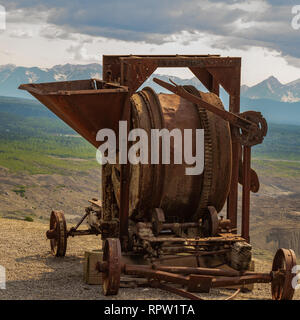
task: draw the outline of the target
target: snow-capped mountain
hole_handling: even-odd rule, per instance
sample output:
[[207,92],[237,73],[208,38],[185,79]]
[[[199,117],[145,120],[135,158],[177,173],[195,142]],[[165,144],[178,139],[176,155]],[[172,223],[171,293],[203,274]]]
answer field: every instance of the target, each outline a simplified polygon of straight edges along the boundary
[[[0,96],[6,96],[28,98],[32,98],[28,93],[17,89],[21,83],[43,82],[64,81],[85,79],[92,78],[97,78],[101,79],[102,73],[102,66],[99,64],[75,65],[67,64],[65,65],[59,65],[46,69],[35,67],[30,68],[24,67],[20,67],[13,65],[6,65],[0,66]],[[241,96],[250,99],[265,99],[283,102],[300,102],[300,79],[286,84],[282,84],[274,77],[272,76],[267,79],[251,87],[244,85],[241,88]],[[176,77],[170,77],[177,83],[182,85],[186,84],[190,84],[202,89],[204,88],[195,77],[191,79],[183,79]],[[154,74],[145,82],[143,86],[149,85],[159,92],[164,92],[165,90],[151,81],[154,76],[158,76]],[[159,77],[166,81],[168,80],[169,76],[160,76]],[[224,93],[221,89],[221,97]]]
[[[295,124],[300,125],[300,79],[285,85],[280,83],[275,77],[271,77],[252,87],[244,86],[241,87],[241,111],[254,110],[260,111],[270,123],[278,123]],[[36,67],[31,68],[19,67],[11,65],[0,66],[0,100],[6,101],[7,97],[34,99],[30,94],[25,91],[17,89],[19,85],[23,83],[42,82],[65,81],[81,79],[97,78],[101,79],[102,73],[102,67],[100,64],[76,65],[67,64],[65,65],[60,65],[47,69],[43,69]],[[197,78],[187,79],[183,79],[172,76],[153,74],[142,86],[150,86],[157,92],[168,92],[152,81],[152,77],[158,77],[165,81],[170,78],[176,83],[182,85],[193,85],[201,90],[205,90]],[[228,96],[221,87],[220,96],[225,106],[228,107]],[[26,100],[19,100],[20,105],[23,106]],[[10,104],[5,103],[7,108],[11,108]]]
[[45,82],[64,81],[85,79],[94,78],[101,78],[102,74],[102,66],[99,64],[77,65],[65,64],[67,65],[58,65],[48,69],[44,69],[36,67],[29,68],[25,67],[20,67],[13,65],[8,65],[0,66],[0,96],[6,96],[28,98],[32,97],[26,92],[17,89],[20,84],[24,83]]
[[278,79],[272,76],[252,87],[245,86],[245,85],[241,87],[241,95],[248,98],[253,99],[267,99],[279,101],[284,102],[300,102],[300,79],[286,84],[283,84],[278,81]]

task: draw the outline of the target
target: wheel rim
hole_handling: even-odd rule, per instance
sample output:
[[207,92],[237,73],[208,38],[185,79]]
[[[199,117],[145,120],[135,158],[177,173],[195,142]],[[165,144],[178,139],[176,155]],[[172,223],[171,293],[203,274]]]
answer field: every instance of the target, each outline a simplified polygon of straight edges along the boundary
[[212,237],[217,235],[218,233],[219,227],[218,214],[216,210],[213,206],[209,206],[208,205],[206,214],[203,219],[204,232],[204,236],[207,237]]
[[67,232],[66,221],[63,212],[59,211],[52,211],[50,218],[50,230],[55,230],[56,234],[56,237],[50,240],[51,253],[57,257],[61,257],[65,256],[67,245]]
[[103,291],[104,295],[116,295],[118,292],[120,284],[121,268],[121,248],[119,239],[113,238],[108,238],[105,242],[103,253],[103,261],[107,263],[107,268],[103,275]]
[[296,265],[296,257],[294,251],[291,249],[279,249],[276,253],[274,258],[272,267],[272,271],[280,271],[280,270],[284,271],[285,275],[278,277],[272,281],[271,287],[272,293],[272,300],[291,300],[293,297],[295,289],[292,286],[293,273],[292,272],[293,267]]

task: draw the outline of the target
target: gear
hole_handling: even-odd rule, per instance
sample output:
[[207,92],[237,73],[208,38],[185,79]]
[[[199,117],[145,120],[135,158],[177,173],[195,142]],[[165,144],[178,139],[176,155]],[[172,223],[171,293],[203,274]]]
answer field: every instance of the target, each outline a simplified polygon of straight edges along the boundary
[[[207,208],[211,191],[212,183],[213,179],[213,150],[211,132],[210,123],[209,125],[207,110],[197,105],[195,105],[198,110],[201,123],[203,128],[205,132],[204,141],[204,147],[205,149],[204,154],[204,158],[205,168],[203,173],[203,177],[202,190],[199,203],[197,213],[196,211],[197,218],[205,213]],[[200,93],[195,87],[190,85],[187,85],[183,88],[190,93],[195,95],[201,97]]]
[[254,130],[250,132],[245,132],[242,130],[239,131],[239,139],[241,144],[245,146],[253,146],[262,143],[264,138],[266,135],[268,130],[268,126],[266,121],[265,119],[260,112],[252,111],[247,111],[242,113],[241,112],[240,116],[254,123],[255,130]]

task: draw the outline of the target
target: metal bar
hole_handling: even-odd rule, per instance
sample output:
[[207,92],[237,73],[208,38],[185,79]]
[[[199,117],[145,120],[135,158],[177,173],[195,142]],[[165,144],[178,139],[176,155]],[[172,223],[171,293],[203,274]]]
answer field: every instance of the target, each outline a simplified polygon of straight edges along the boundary
[[96,234],[94,235],[100,234],[96,232],[91,230],[79,230],[71,231],[71,229],[68,233],[68,236],[73,236],[71,237],[77,236],[92,235],[93,235]]
[[214,93],[218,95],[219,97],[219,84],[217,80],[212,74],[208,72],[206,68],[196,67],[190,67],[191,72],[195,75],[198,79],[209,91]]
[[235,277],[226,277],[214,278],[212,281],[212,288],[216,288],[223,287],[241,285],[249,284],[254,283],[270,283],[272,280],[272,276],[268,273],[263,273],[261,274],[249,275],[245,276]]
[[222,276],[226,276],[230,277],[241,276],[241,272],[234,270],[226,270],[215,268],[192,267],[170,266],[156,265],[153,265],[153,269],[163,271],[174,273],[185,274],[196,274],[203,275]]
[[232,172],[230,190],[229,195],[227,201],[227,217],[231,222],[231,224],[232,228],[237,230],[237,218],[238,196],[238,187],[239,167],[239,160],[240,144],[236,141],[234,141],[235,134],[233,133],[236,128],[233,128],[233,126],[231,126],[232,144]]
[[177,243],[186,243],[187,246],[192,246],[209,244],[220,243],[228,243],[240,241],[244,241],[244,240],[241,236],[233,234],[226,233],[223,234],[218,235],[220,236],[213,237],[192,239],[188,238],[178,237],[170,237],[164,236],[166,237],[158,236],[160,237],[143,236],[142,239],[147,241],[154,242],[164,242],[168,243],[172,242]]
[[250,276],[254,277],[255,276],[260,277],[262,273],[259,273],[251,271],[243,271],[245,272],[234,270],[228,270],[217,268],[213,268],[193,267],[171,266],[159,265],[155,265],[155,263],[152,267],[153,269],[167,272],[183,274],[188,274],[209,275],[214,276],[233,277]]
[[109,58],[113,58],[117,59],[124,58],[134,58],[132,59],[141,58],[152,58],[150,59],[159,58],[167,59],[172,58],[180,58],[184,57],[193,58],[199,58],[216,57],[220,57],[220,55],[218,54],[213,54],[187,55],[188,54],[182,55],[175,54],[171,55],[134,55],[131,54],[127,55],[103,55],[106,59]]
[[213,255],[213,253],[203,252],[199,251],[196,247],[195,249],[183,246],[179,247],[179,246],[177,247],[164,247],[162,250],[163,254],[166,255],[182,253],[188,253],[200,256],[203,255]]
[[160,281],[164,281],[188,286],[188,288],[195,288],[202,283],[206,283],[209,279],[211,283],[211,288],[215,288],[231,286],[242,285],[254,283],[270,283],[272,280],[272,275],[269,273],[254,274],[238,276],[223,277],[203,276],[195,274],[191,274],[190,276],[183,276],[169,272],[151,269],[144,266],[128,265],[124,265],[123,269],[125,275],[131,275],[140,276]]
[[76,231],[78,228],[89,214],[91,212],[87,211],[85,214],[80,220],[75,227],[70,229],[70,231],[73,230],[71,231]]
[[150,281],[149,283],[150,287],[154,288],[158,288],[162,290],[169,291],[167,292],[173,293],[185,298],[193,300],[203,300],[203,299],[185,290],[177,288],[165,284],[159,283],[161,282]]
[[[120,188],[120,202],[119,217],[120,223],[119,225],[121,246],[123,251],[127,251],[128,238],[128,234],[129,200],[129,180],[130,166],[127,160],[126,164],[121,165],[120,180],[121,181]],[[125,102],[124,108],[122,116],[122,120],[127,121],[127,136],[130,129],[130,117],[131,113],[130,102],[130,97],[133,92],[130,92]],[[128,151],[128,139],[127,142],[126,140]]]
[[220,87],[218,82],[215,77],[212,76],[212,82],[210,92],[211,92],[219,96],[220,92]]
[[206,109],[212,112],[231,124],[248,132],[254,130],[255,126],[252,122],[241,117],[233,113],[220,109],[215,106],[188,92],[181,86],[177,85],[173,82],[175,84],[174,86],[166,82],[156,78],[154,78],[153,81],[163,87],[185,99],[196,104],[200,105]]
[[176,275],[172,273],[161,271],[157,271],[152,269],[134,265],[124,265],[124,274],[129,275],[143,276],[143,277],[170,282],[184,285],[188,285],[189,281],[189,278],[184,276],[178,275]]
[[130,63],[139,62],[143,63],[143,59],[146,62],[150,60],[154,63],[156,63],[158,68],[161,67],[204,67],[202,68],[209,67],[233,67],[237,66],[240,62],[240,58],[237,57],[233,58],[206,56],[185,57],[183,56],[165,56],[167,57],[161,56],[156,57],[150,56],[146,57],[138,56],[131,56],[127,57],[120,57],[120,61],[125,61],[123,62]]
[[237,218],[238,196],[238,188],[239,166],[239,162],[240,144],[235,139],[235,135],[233,132],[238,129],[232,126],[231,125],[232,147],[232,172],[230,190],[229,195],[227,201],[227,217],[231,222],[232,229],[236,229],[237,231]]
[[188,255],[179,256],[177,255],[169,257],[169,256],[167,257],[158,259],[157,261],[161,262],[164,261],[177,259],[181,259],[195,257],[199,256],[199,257],[203,256],[212,255],[220,255],[225,254],[231,251],[231,249],[221,249],[223,250],[213,251],[195,251],[195,252]]
[[248,242],[250,242],[249,230],[250,216],[250,200],[251,178],[251,147],[245,146],[243,148],[243,187],[242,192],[243,190],[242,197],[242,237]]
[[231,300],[235,298],[239,293],[241,290],[240,288],[236,290],[235,293],[225,299],[226,300]]
[[[229,195],[227,201],[227,218],[231,220],[232,228],[237,228],[237,220],[238,198],[238,180],[239,174],[240,144],[236,137],[238,129],[231,125],[232,150],[232,173],[230,190]],[[233,113],[240,113],[240,93],[241,71],[241,63],[234,68],[232,72],[231,77],[233,77],[235,81],[232,82],[231,90],[228,92],[230,96],[229,105],[229,111]]]
[[199,227],[200,225],[199,223],[195,222],[186,222],[184,223],[163,223],[162,226],[163,229],[178,227],[185,228],[190,228]]
[[55,95],[59,96],[64,95],[68,96],[73,95],[86,95],[88,94],[93,95],[107,93],[125,92],[129,92],[128,91],[127,87],[118,87],[120,88],[110,89],[102,89],[94,90],[96,89],[90,90],[80,90],[74,91],[76,90],[70,91],[65,91],[61,90],[56,92],[50,92],[46,94],[48,95]]

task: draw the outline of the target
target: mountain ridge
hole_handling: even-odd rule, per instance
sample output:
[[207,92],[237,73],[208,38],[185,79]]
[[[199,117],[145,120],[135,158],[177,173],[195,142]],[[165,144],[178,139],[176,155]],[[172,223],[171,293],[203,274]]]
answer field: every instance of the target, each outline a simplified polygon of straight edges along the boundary
[[284,102],[289,102],[291,103],[300,101],[300,79],[299,79],[283,84],[274,76],[271,76],[266,79],[253,86],[247,86],[245,85],[241,86],[241,95],[248,98],[253,99],[267,99]]
[[26,92],[17,89],[20,84],[25,83],[48,82],[62,81],[79,80],[90,78],[100,78],[102,74],[102,66],[99,64],[93,63],[95,64],[79,65],[66,64],[64,65],[57,65],[50,68],[28,67],[18,66],[9,64],[0,66],[0,96],[24,98],[32,99],[32,97]]
[[[62,81],[81,80],[91,78],[101,78],[102,74],[102,65],[97,63],[90,64],[61,64],[48,68],[31,67],[17,66],[12,64],[0,65],[0,96],[5,96],[25,98],[33,99],[28,93],[17,89],[18,85],[22,83],[47,82]],[[241,85],[241,96],[255,100],[260,99],[266,99],[291,103],[300,101],[300,79],[295,80],[283,85],[275,76],[271,76],[266,79],[252,86]],[[158,76],[163,79],[167,80],[171,78],[180,85],[189,84],[193,85],[201,90],[205,90],[203,86],[199,83],[198,79],[194,77],[190,79],[183,79],[179,77],[153,74],[142,86],[151,85],[155,90],[163,92],[162,88],[152,82],[153,77]]]

